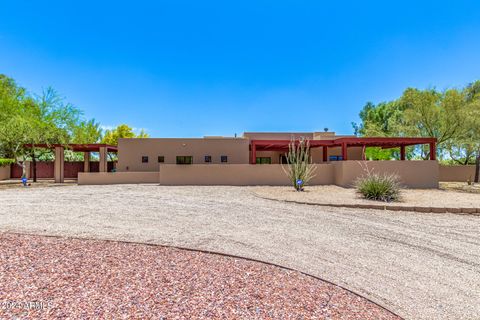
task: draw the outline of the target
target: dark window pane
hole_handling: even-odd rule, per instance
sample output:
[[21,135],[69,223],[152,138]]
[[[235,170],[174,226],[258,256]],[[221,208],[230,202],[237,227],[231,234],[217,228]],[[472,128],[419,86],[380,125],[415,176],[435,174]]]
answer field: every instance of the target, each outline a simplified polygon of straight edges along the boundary
[[224,163],[228,162],[228,157],[226,156],[221,156],[221,162]]
[[164,156],[158,156],[158,163],[164,163]]
[[179,164],[192,164],[193,162],[193,157],[191,156],[177,156],[176,159],[176,163]]
[[211,160],[211,156],[205,156],[205,162],[208,163],[213,162]]
[[342,161],[343,159],[343,157],[341,156],[329,156],[329,160],[332,161]]
[[142,156],[142,163],[148,163],[148,156]]
[[271,164],[271,157],[257,157],[256,159],[256,163],[259,164]]

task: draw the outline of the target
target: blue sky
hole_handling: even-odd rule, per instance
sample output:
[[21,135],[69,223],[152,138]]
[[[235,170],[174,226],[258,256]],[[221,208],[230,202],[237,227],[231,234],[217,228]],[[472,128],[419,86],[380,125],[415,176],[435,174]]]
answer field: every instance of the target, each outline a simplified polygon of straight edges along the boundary
[[231,135],[245,131],[306,131],[321,130],[325,127],[340,133],[352,133],[351,122],[358,121],[358,113],[367,101],[378,102],[398,97],[406,87],[439,88],[459,87],[480,78],[480,1],[471,1],[200,1],[166,1],[2,1],[0,13],[0,72],[13,77],[20,85],[39,93],[44,87],[53,86],[72,103],[106,127],[126,123],[136,128],[145,128],[154,137],[194,137],[206,135]]

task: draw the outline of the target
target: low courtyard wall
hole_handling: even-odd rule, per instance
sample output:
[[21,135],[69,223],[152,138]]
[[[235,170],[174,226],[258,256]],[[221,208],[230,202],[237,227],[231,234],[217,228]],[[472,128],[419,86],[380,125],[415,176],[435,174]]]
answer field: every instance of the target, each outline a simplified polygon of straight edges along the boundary
[[[237,186],[260,185],[270,185],[274,186],[289,185],[290,181],[283,170],[281,165],[269,164],[271,165],[252,165],[248,164],[230,165],[219,165],[215,164],[205,165],[202,164],[198,165],[160,165],[160,185],[232,185]],[[330,184],[334,183],[333,178],[333,166],[330,164],[320,164],[316,166],[315,176],[310,183],[313,185]]]
[[91,185],[124,184],[152,183],[159,183],[159,172],[101,172],[103,173],[95,172],[78,172],[78,185]]
[[475,176],[475,165],[467,165],[449,166],[445,166],[441,165],[439,168],[440,181],[445,182],[465,182],[470,179],[472,182]]
[[367,168],[370,172],[382,174],[394,174],[398,175],[401,184],[406,187],[413,188],[438,188],[439,176],[439,169],[438,162],[434,160],[423,160],[419,161],[341,161],[334,163],[335,167],[335,184],[344,187],[352,187],[356,179],[366,174]]
[[[274,186],[291,185],[281,166],[276,164],[266,165],[232,164],[224,165],[218,164],[179,165],[164,164],[159,166],[159,171],[143,172],[88,173],[79,173],[78,184],[114,184],[157,183],[161,185],[226,185],[241,186],[270,185]],[[413,188],[437,188],[439,179],[439,167],[437,161],[341,161],[325,164],[317,164],[314,176],[309,185],[323,185],[334,184],[345,187],[351,187],[356,179],[365,174],[365,168],[377,173],[393,173],[398,175],[403,186]]]
[[5,180],[10,179],[10,169],[11,171],[10,165],[5,165],[7,166],[0,166],[0,180]]

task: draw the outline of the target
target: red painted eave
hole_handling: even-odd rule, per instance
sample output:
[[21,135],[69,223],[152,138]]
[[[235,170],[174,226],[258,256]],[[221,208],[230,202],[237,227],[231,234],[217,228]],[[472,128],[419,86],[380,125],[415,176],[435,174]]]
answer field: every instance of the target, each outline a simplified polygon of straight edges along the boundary
[[[437,139],[435,138],[409,137],[343,137],[345,138],[340,138],[328,140],[309,140],[310,146],[311,148],[327,146],[328,147],[342,146],[344,144],[348,146],[368,146],[388,148],[424,144],[436,143]],[[286,150],[291,142],[290,140],[252,140],[250,144],[255,145],[257,150]]]
[[53,149],[56,147],[63,147],[66,149],[71,150],[77,152],[99,152],[99,151],[101,147],[105,147],[106,148],[108,152],[117,152],[119,147],[115,146],[106,144],[64,144],[66,145],[60,144],[27,144],[26,147],[33,147],[40,148]]

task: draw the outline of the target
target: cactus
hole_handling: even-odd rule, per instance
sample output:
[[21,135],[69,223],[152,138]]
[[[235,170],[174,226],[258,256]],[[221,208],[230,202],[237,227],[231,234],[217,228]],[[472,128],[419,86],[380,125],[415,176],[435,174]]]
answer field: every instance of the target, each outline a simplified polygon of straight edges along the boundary
[[303,191],[305,185],[315,176],[314,172],[316,168],[312,163],[310,153],[310,146],[309,139],[301,138],[295,142],[294,138],[289,144],[289,152],[285,155],[287,162],[286,166],[282,164],[282,168],[289,178],[292,184],[296,191]]

